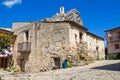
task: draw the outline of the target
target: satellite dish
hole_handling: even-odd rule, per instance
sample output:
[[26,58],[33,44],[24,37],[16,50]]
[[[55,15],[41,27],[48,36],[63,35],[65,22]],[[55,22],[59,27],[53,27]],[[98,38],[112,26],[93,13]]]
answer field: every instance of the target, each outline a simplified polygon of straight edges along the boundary
[[108,34],[108,37],[112,37],[112,34]]

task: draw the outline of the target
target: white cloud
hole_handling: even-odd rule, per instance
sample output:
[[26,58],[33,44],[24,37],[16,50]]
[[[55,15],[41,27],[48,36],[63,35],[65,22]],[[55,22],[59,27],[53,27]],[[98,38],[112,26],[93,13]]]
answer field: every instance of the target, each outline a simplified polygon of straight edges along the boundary
[[2,4],[10,8],[14,5],[17,4],[21,4],[22,2],[22,0],[7,0],[2,3]]

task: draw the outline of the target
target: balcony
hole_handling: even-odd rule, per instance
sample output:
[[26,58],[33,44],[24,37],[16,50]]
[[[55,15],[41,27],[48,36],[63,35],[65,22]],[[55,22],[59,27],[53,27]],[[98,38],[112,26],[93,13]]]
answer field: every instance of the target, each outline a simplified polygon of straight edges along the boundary
[[116,41],[120,41],[120,36],[115,36],[117,37],[110,37],[110,41],[113,41],[111,42]]
[[25,42],[21,43],[18,43],[18,52],[30,52],[31,50],[31,42]]

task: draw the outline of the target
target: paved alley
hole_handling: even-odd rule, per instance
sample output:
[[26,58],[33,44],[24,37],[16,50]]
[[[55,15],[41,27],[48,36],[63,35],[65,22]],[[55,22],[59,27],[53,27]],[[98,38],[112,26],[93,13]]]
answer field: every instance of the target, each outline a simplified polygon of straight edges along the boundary
[[0,70],[0,74],[1,80],[120,80],[120,60],[104,60],[102,61],[97,61],[94,63],[84,66],[76,67],[65,69],[51,71],[38,73],[32,74],[26,73],[28,74],[21,74],[11,73],[4,71]]

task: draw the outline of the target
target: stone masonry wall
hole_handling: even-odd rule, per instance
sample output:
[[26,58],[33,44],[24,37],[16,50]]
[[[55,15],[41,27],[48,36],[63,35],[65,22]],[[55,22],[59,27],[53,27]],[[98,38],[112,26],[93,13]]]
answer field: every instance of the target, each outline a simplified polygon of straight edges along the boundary
[[[25,30],[29,30],[29,35],[30,33],[29,39],[30,37],[29,42],[31,42],[33,37],[31,36],[34,36],[34,31],[35,27],[34,22],[33,24],[29,24],[23,27],[16,29],[12,29],[14,30],[14,34],[18,36],[17,37],[14,45],[14,53],[13,57],[14,61],[14,67],[18,68],[19,70],[22,66],[25,70],[26,63],[28,63],[30,59],[30,54],[34,52],[31,50],[31,52],[30,53],[26,52],[18,52],[18,43],[26,42],[24,40],[25,36],[24,32]],[[32,48],[36,46],[34,45],[32,45],[33,47],[30,48],[33,49],[34,51],[34,48]],[[19,23],[18,26],[20,26]],[[31,43],[34,44],[34,43],[35,42]]]
[[[60,57],[62,61],[63,60],[65,59],[66,55],[65,49],[66,49],[68,45],[68,41],[69,37],[68,38],[69,28],[69,24],[67,23],[45,23],[37,22],[39,23],[34,23],[26,26],[17,30],[14,31],[17,36],[17,37],[14,47],[14,51],[15,55],[14,53],[15,66],[20,68],[21,64],[20,66],[21,63],[20,59],[23,58],[25,59],[22,62],[23,62],[22,69],[23,67],[25,71],[30,72],[39,72],[41,68],[47,68],[45,69],[50,70],[52,67],[51,62],[51,57]],[[29,30],[29,42],[31,42],[31,51],[30,53],[26,52],[19,52],[17,51],[18,43],[23,42],[24,42],[24,33],[22,33],[26,30]]]
[[[81,48],[80,47],[82,42],[86,42],[87,37],[86,36],[86,30],[85,30],[81,28],[83,26],[78,26],[71,24],[73,25],[70,25],[71,28],[69,30],[69,35],[70,49],[70,54],[75,55],[79,52]],[[81,32],[82,36],[81,35],[80,34]],[[80,36],[81,36],[81,40],[80,37]],[[87,50],[87,47],[86,48]]]
[[[62,68],[62,62],[69,56],[76,56],[77,53],[84,49],[88,55],[96,59],[97,55],[97,53],[99,53],[98,55],[100,59],[104,58],[104,44],[103,40],[87,34],[85,29],[81,28],[83,26],[80,26],[74,25],[68,22],[36,22],[24,26],[24,27],[14,30],[14,34],[17,35],[17,39],[16,39],[14,47],[14,57],[13,55],[14,61],[14,66],[22,70],[22,71],[31,72],[37,72],[41,71],[41,69],[47,70],[51,70],[55,64],[54,60],[52,59],[56,58],[60,58],[60,68]],[[29,31],[29,34],[27,42],[31,42],[31,51],[29,52],[18,52],[18,43],[26,42],[26,38],[25,33],[26,30]],[[96,52],[96,49],[99,44],[98,52]],[[80,36],[82,36],[81,38],[80,40]],[[83,35],[80,35],[81,34]]]
[[89,57],[90,56],[94,59],[105,59],[105,53],[104,44],[104,40],[103,40],[91,35],[87,35],[87,39],[88,53]]
[[[68,34],[69,24],[65,23],[39,23],[35,24],[36,28],[35,26],[36,29],[35,30],[35,34],[34,39],[35,37],[34,43],[35,41],[34,45],[36,45],[35,48],[35,54],[32,54],[31,52],[31,56],[34,57],[32,56],[36,57],[32,59],[34,60],[35,60],[36,64],[36,68],[37,66],[36,70],[40,70],[42,68],[48,69],[48,70],[52,69],[52,66],[53,68],[51,61],[52,63],[51,59],[52,61],[52,57],[58,57],[62,59],[63,57],[63,60],[66,56],[64,48],[65,50],[66,46],[68,46]],[[31,59],[33,58],[31,58],[29,58]],[[34,64],[33,62],[32,64]]]
[[12,30],[15,30],[23,27],[27,25],[33,23],[31,22],[14,22],[12,25]]

